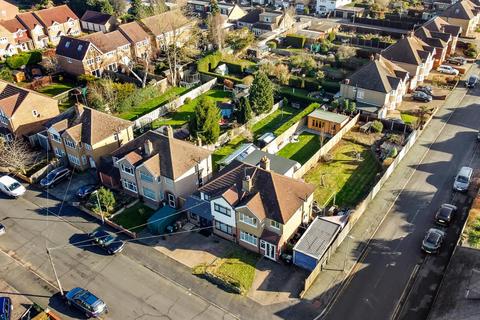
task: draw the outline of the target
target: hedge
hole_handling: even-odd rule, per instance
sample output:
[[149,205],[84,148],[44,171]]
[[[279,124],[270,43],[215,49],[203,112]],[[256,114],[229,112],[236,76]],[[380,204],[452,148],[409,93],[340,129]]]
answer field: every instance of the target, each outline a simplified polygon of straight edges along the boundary
[[306,37],[299,35],[294,34],[290,34],[285,37],[285,44],[287,47],[290,46],[301,49],[304,48],[306,40]]
[[320,100],[319,99],[311,97],[310,97],[306,94],[305,94],[300,91],[292,92],[290,87],[281,87],[278,91],[280,95],[284,97],[288,97],[291,102],[294,102],[299,100],[312,103],[313,102],[317,102]]
[[336,93],[340,90],[340,86],[339,82],[331,81],[322,81],[321,87],[324,91],[332,93]]
[[275,136],[277,136],[277,137],[291,127],[296,123],[316,109],[320,107],[320,103],[313,103],[307,106],[307,107],[290,119],[281,126],[274,131]]
[[308,91],[315,91],[319,90],[320,84],[319,82],[314,79],[309,78],[305,78],[293,76],[291,76],[289,80],[289,86],[295,88],[304,89]]
[[[206,56],[201,59],[197,62],[197,70],[202,73],[212,76],[216,77],[221,80],[228,79],[236,83],[241,83],[243,80],[235,77],[228,76],[224,76],[210,71],[213,70],[218,66],[222,59],[222,54],[218,51],[214,53]],[[232,68],[241,68],[243,73],[243,65],[236,64],[232,63],[226,63],[229,68],[235,66]]]
[[40,51],[30,51],[28,52],[22,52],[6,58],[6,63],[9,68],[13,69],[17,69],[25,65],[30,65],[40,63],[42,60],[42,55]]

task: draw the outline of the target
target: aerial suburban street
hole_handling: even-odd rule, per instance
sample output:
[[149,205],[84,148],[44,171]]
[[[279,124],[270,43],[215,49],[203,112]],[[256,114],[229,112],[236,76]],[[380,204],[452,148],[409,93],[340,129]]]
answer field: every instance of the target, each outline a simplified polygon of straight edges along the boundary
[[[358,319],[358,315],[367,314],[369,319],[387,319],[393,317],[400,319],[425,319],[444,270],[447,264],[465,217],[467,195],[453,193],[452,188],[453,178],[461,166],[466,165],[477,169],[480,164],[478,143],[476,139],[480,117],[478,110],[480,89],[468,90],[460,85],[449,98],[446,105],[438,111],[429,127],[410,152],[420,157],[420,163],[404,163],[415,170],[405,186],[397,185],[398,197],[391,209],[370,243],[360,261],[342,289],[337,299],[325,318],[330,319]],[[419,249],[426,230],[434,226],[433,215],[442,203],[452,203],[458,205],[460,213],[453,226],[449,228],[447,242],[439,256],[427,256]],[[475,65],[470,72],[478,75],[478,66]]]

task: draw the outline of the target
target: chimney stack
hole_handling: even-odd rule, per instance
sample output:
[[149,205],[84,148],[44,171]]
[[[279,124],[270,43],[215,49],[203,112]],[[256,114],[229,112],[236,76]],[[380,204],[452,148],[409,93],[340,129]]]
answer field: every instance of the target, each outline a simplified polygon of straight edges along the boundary
[[166,134],[168,138],[173,138],[173,128],[171,126],[167,126],[166,129]]
[[147,139],[144,143],[144,151],[147,156],[151,156],[153,152],[153,144],[151,140]]
[[200,137],[197,137],[197,146],[202,147],[202,141]]
[[242,181],[242,191],[245,192],[251,192],[252,188],[252,180],[250,176],[251,175],[245,175],[244,179]]
[[268,171],[270,171],[270,160],[267,156],[263,156],[261,159],[260,163],[260,167],[265,170]]

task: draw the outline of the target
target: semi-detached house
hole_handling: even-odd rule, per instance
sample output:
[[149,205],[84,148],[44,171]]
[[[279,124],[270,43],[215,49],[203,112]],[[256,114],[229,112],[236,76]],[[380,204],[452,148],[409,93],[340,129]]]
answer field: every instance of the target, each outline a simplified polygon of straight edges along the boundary
[[59,43],[62,36],[78,36],[81,32],[80,20],[70,8],[66,5],[62,5],[32,12],[44,28],[51,44],[56,45]]
[[[173,137],[173,131],[172,127],[167,127],[165,134],[154,131],[150,131],[123,146],[112,153],[113,164],[118,170],[123,190],[133,196],[141,198],[146,202],[156,206],[163,203],[171,207],[176,208],[182,205],[187,197],[208,181],[212,173],[211,151],[184,141],[180,140]],[[100,177],[102,181],[107,181],[110,186],[113,173],[108,174],[101,172]]]
[[[299,226],[311,222],[314,186],[298,180],[270,171],[270,160],[266,156],[259,167],[240,162],[235,160],[204,186],[199,189],[201,201],[210,203],[210,212],[214,233],[224,238],[237,242],[240,246],[261,254],[268,258],[276,261],[282,252],[288,240],[292,238]],[[189,211],[189,219],[194,219],[195,217]]]

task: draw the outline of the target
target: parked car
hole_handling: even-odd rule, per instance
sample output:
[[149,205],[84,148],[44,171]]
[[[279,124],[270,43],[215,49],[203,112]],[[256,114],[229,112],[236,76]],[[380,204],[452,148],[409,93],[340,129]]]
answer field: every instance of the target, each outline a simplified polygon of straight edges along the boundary
[[41,179],[40,184],[43,188],[47,188],[55,185],[59,182],[68,177],[71,175],[71,171],[67,168],[61,167],[50,171],[45,178]]
[[440,208],[437,211],[435,215],[435,219],[436,223],[441,225],[448,226],[453,218],[456,211],[457,211],[457,207],[453,205],[449,204],[442,204]]
[[88,235],[91,239],[93,244],[94,244],[105,250],[108,254],[112,255],[118,253],[119,253],[123,250],[125,243],[117,237],[100,227]]
[[415,91],[412,95],[412,99],[418,101],[424,102],[428,102],[432,101],[432,96],[425,93],[421,91]]
[[10,320],[11,318],[11,314],[13,311],[13,307],[11,299],[8,297],[0,297],[0,319],[3,320]]
[[473,89],[476,85],[478,81],[478,77],[474,75],[473,75],[468,78],[468,79],[465,83],[466,87],[469,88]]
[[427,232],[425,237],[422,243],[422,247],[421,247],[424,252],[432,254],[438,253],[445,237],[445,232],[441,230],[434,228],[430,228]]
[[2,224],[0,222],[0,235],[2,235],[6,233],[6,227]]
[[8,196],[16,198],[22,196],[26,191],[25,187],[16,180],[8,175],[3,175],[5,176],[0,177],[0,190]]
[[473,173],[473,169],[469,167],[465,166],[460,169],[458,173],[455,177],[453,188],[455,191],[464,192],[468,191],[469,186]]
[[77,197],[82,200],[86,199],[97,189],[97,185],[93,184],[87,184],[89,185],[85,185],[79,188],[76,193]]
[[425,93],[431,96],[433,96],[433,90],[431,86],[416,86],[418,87],[414,90],[416,91],[420,91]]
[[450,57],[447,61],[448,63],[461,66],[461,65],[465,65],[467,61],[465,58],[461,57]]
[[453,75],[457,76],[459,73],[460,72],[456,69],[450,66],[446,65],[440,65],[437,69],[438,72],[446,74]]
[[70,306],[72,305],[77,308],[81,311],[84,312],[87,317],[97,317],[104,313],[108,311],[107,306],[102,300],[87,290],[79,287],[76,287],[68,292],[65,296],[68,305]]

